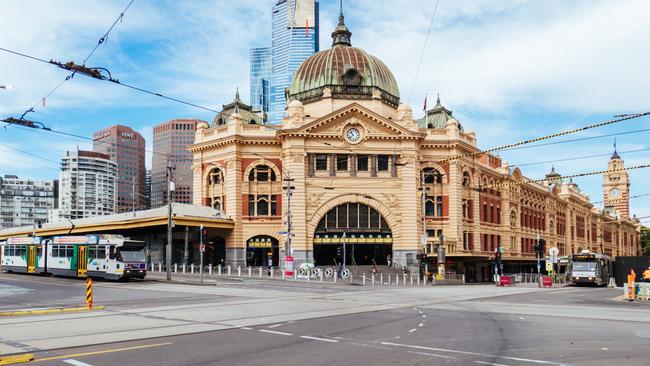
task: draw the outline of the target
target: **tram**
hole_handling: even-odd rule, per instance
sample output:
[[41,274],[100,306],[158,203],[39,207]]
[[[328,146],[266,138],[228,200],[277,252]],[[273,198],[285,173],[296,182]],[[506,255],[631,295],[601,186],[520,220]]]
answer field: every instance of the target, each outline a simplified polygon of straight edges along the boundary
[[9,238],[0,244],[2,270],[9,272],[45,274],[73,277],[89,277],[116,280],[135,278],[144,278],[146,274],[145,242],[132,240],[119,235],[103,235],[69,236],[57,236],[49,238],[33,237],[23,237]]
[[572,282],[574,284],[590,284],[598,286],[606,286],[610,277],[614,275],[613,268],[614,262],[613,258],[604,254],[594,253],[584,249],[581,253],[572,255],[570,259],[570,266]]

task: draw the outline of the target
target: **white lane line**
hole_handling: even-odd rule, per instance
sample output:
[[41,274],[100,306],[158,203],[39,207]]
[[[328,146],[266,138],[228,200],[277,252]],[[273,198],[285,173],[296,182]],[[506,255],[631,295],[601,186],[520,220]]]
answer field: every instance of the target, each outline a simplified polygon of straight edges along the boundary
[[521,320],[525,320],[527,318],[519,316],[518,318]]
[[276,325],[272,325],[267,328],[273,328],[281,326],[283,324],[274,324]]
[[426,314],[422,314],[422,317],[425,318],[426,318]]
[[454,353],[470,355],[511,360],[515,361],[526,362],[541,364],[553,365],[566,366],[566,364],[556,362],[540,360],[513,357],[494,355],[475,352],[455,350],[421,346],[413,345],[401,344],[389,342],[380,342],[380,344],[392,346],[403,347],[423,350]]
[[252,328],[248,327],[240,327],[240,329],[245,330],[252,330]]
[[67,360],[63,360],[63,362],[73,365],[78,366],[92,366],[92,365],[79,361],[72,359],[65,359]]
[[416,330],[416,328],[412,328],[414,329],[409,330],[409,333],[415,332]]
[[262,332],[273,334],[289,336],[291,336],[294,334],[284,332],[268,330],[264,329],[260,329],[259,331]]
[[475,363],[483,365],[498,366],[508,366],[508,365],[496,363],[493,363],[481,361],[474,361]]
[[421,323],[417,326],[420,327],[421,327],[425,324]]
[[456,359],[456,357],[443,355],[436,354],[423,352],[409,351],[408,352],[410,353],[428,356],[435,357],[443,358],[448,359]]
[[316,337],[308,336],[299,336],[302,338],[312,340],[328,342],[333,343],[337,343],[340,341],[333,339],[329,339]]

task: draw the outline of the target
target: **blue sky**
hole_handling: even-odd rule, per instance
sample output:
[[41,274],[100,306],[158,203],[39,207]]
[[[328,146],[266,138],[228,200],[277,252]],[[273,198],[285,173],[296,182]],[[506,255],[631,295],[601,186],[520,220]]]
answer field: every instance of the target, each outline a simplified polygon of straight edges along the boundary
[[[352,43],[381,58],[392,69],[399,83],[402,101],[411,104],[416,115],[421,115],[425,92],[433,103],[436,93],[467,129],[475,130],[481,149],[610,119],[613,114],[647,112],[650,86],[649,3],[642,0],[617,1],[441,0],[417,78],[415,74],[436,0],[346,0],[345,4],[346,22],[353,34]],[[269,44],[272,0],[136,1],[87,65],[107,67],[116,79],[215,109],[231,101],[238,86],[244,99],[248,100],[248,49]],[[63,0],[59,1],[7,0],[0,2],[0,46],[47,59],[81,61],[130,0]],[[63,85],[28,117],[58,130],[91,136],[92,132],[116,123],[126,124],[143,133],[150,147],[152,126],[172,118],[199,118],[211,121],[212,113],[189,107],[99,81],[78,76]],[[90,148],[88,142],[13,126],[0,131],[0,174],[12,174],[32,178],[56,178],[59,170],[56,163],[67,149]],[[65,71],[0,51],[0,85],[14,85],[12,90],[0,90],[0,117],[18,116],[67,76]],[[580,156],[612,153],[612,136],[571,143],[502,152],[498,155],[511,164],[522,164]],[[595,158],[523,166],[522,170],[529,178],[541,178],[554,165],[562,175],[606,169],[607,156]],[[330,47],[329,35],[337,19],[338,0],[321,0],[321,48]],[[646,117],[576,135],[581,138],[650,128],[650,118]],[[647,149],[648,131],[617,136],[619,151]],[[601,176],[575,179],[594,201],[602,200]],[[649,170],[631,171],[631,195],[647,193]],[[628,166],[650,162],[650,150],[621,154]],[[640,216],[650,215],[650,197],[631,200],[632,212]],[[41,158],[17,152],[10,147],[28,152]]]

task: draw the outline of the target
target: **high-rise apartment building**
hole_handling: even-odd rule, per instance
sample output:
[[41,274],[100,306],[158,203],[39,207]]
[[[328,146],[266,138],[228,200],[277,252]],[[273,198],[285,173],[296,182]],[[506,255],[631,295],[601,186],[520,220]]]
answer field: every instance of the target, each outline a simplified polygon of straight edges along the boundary
[[116,210],[118,165],[111,159],[109,155],[96,152],[78,150],[80,151],[68,151],[66,155],[62,160],[60,180],[59,208],[50,214],[50,221],[66,218],[75,219],[95,216],[115,214]]
[[0,178],[0,228],[6,228],[32,225],[37,222],[46,222],[48,217],[48,210],[56,208],[58,204],[57,200],[58,196],[58,180],[38,180],[22,179],[15,175],[6,175]]
[[250,49],[250,102],[254,112],[261,111],[266,118],[270,110],[270,98],[271,78],[272,74],[271,69],[272,62],[271,56],[272,52],[270,46]]
[[156,208],[167,204],[167,166],[173,166],[172,179],[175,184],[174,202],[187,203],[192,203],[192,154],[187,150],[188,146],[194,143],[196,124],[203,121],[191,119],[176,119],[159,124],[153,128],[153,145],[151,195],[151,207]]
[[[311,55],[319,51],[319,2],[312,0],[277,0],[272,10],[271,78],[270,87],[270,100],[268,116],[268,123],[280,123],[284,115],[286,105],[285,90],[289,87],[294,73],[300,64]],[[254,107],[257,102],[251,93],[251,103]]]
[[137,132],[129,127],[121,125],[115,125],[99,131],[93,134],[93,151],[108,155],[112,161],[117,162],[118,168],[117,212],[123,212],[130,211],[134,209],[144,209],[146,206],[146,197],[145,190],[146,178],[145,155],[145,139]]

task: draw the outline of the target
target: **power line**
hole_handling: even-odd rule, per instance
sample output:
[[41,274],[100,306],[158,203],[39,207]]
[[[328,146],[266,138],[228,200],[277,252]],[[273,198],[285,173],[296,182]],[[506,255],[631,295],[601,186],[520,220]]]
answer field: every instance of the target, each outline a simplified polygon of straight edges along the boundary
[[131,0],[130,2],[117,18],[107,31],[98,41],[94,48],[84,60],[82,64],[83,65],[85,66],[85,64],[88,60],[94,53],[100,45],[101,45],[105,42],[108,37],[108,36],[113,29],[116,25],[118,21],[122,22],[125,12],[128,10],[135,0]]
[[551,142],[531,145],[514,147],[501,150],[501,151],[505,151],[518,150],[538,147],[574,142],[583,141],[602,138],[623,135],[645,132],[650,131],[650,129],[639,129],[641,130],[636,130],[614,133],[600,135],[594,136],[590,136],[581,138],[569,139]]
[[437,0],[431,17],[428,29],[422,49],[416,69],[416,70],[411,87],[407,101],[410,104],[411,97],[414,89],[424,56],[426,48],[430,35],[433,26],[439,3],[439,0]]
[[[599,201],[592,202],[592,204],[615,203],[621,202],[625,200],[625,198],[621,197],[621,198]],[[627,199],[632,199],[650,196],[650,193],[643,193],[645,194],[640,194],[632,196],[627,197]]]
[[598,123],[570,130],[522,141],[493,148],[454,156],[438,161],[438,163],[442,163],[460,159],[465,157],[469,157],[481,155],[487,153],[504,150],[508,150],[520,146],[557,137],[585,131],[591,129],[605,126],[645,116],[650,115],[650,112],[644,112],[644,113],[620,115],[621,117],[616,119]]
[[[534,165],[568,161],[585,159],[590,158],[607,156],[611,155],[611,151],[610,153],[598,154],[585,156],[581,156],[572,158],[568,158],[552,160],[543,161],[530,163],[518,164],[514,164],[508,166],[512,167],[518,167]],[[618,151],[619,154],[638,152],[645,151],[650,151],[650,147],[645,149],[641,149],[622,151]]]
[[[600,175],[608,173],[617,172],[636,170],[641,169],[650,168],[650,164],[642,164],[644,165],[631,166],[631,167],[588,172],[586,173],[579,173],[571,175],[565,175],[556,177],[556,179],[565,179],[588,176],[595,175]],[[513,182],[509,182],[494,184],[483,186],[476,186],[474,190],[490,189],[506,187],[521,185],[531,183],[539,183],[543,182],[547,180],[547,178],[537,179],[527,179],[525,178],[521,181]]]

